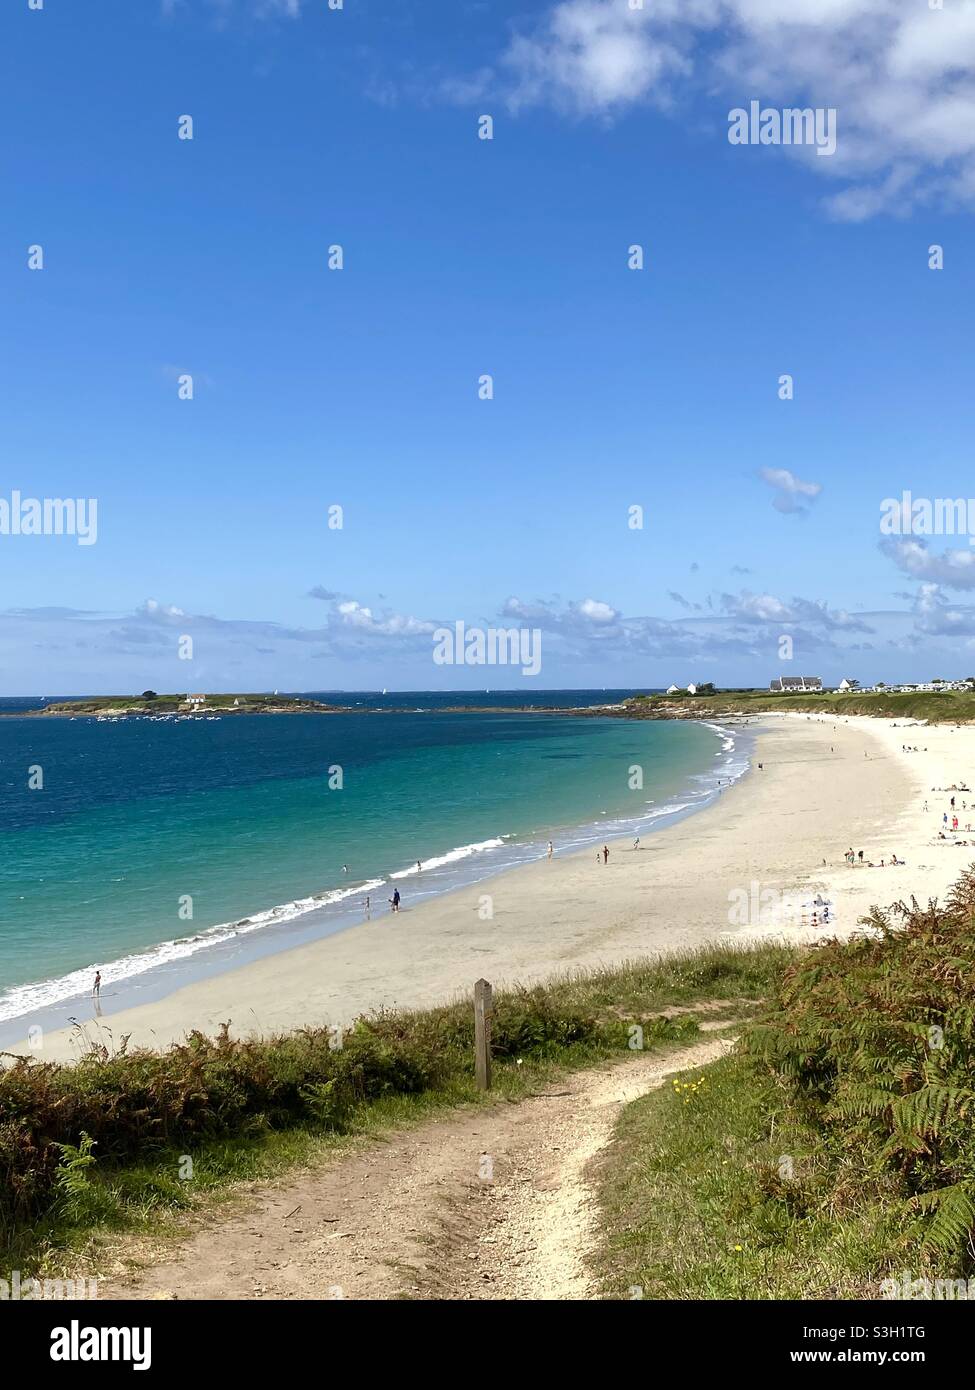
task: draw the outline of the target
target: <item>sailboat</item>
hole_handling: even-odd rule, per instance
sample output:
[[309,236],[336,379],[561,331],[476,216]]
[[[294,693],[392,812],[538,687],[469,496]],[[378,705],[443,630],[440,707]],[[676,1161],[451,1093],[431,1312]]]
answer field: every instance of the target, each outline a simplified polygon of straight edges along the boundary
[[387,693],[386,687],[385,689],[384,687],[381,693],[384,697]]

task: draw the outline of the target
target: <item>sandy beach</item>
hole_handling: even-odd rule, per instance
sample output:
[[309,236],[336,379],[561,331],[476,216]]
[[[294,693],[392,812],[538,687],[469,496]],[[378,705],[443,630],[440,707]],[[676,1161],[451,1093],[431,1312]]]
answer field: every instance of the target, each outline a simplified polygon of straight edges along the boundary
[[[83,1028],[47,1032],[41,1048],[15,1047],[47,1061],[71,1058],[92,1041],[163,1047],[195,1029],[213,1033],[227,1019],[236,1036],[286,1031],[304,1025],[345,1025],[360,1013],[379,1008],[420,1007],[450,1000],[481,976],[500,986],[710,941],[785,935],[800,940],[852,932],[869,908],[903,898],[941,896],[974,859],[975,793],[931,790],[975,783],[975,729],[829,716],[783,715],[764,718],[751,771],[706,809],[641,841],[611,841],[608,864],[588,850],[546,858],[411,908],[408,897],[395,917],[385,906],[360,926],[185,987],[157,1002],[88,1020]],[[937,833],[954,794],[960,831],[941,841]],[[863,852],[864,866],[849,867],[844,857],[848,848]],[[830,903],[828,925],[816,896]]]

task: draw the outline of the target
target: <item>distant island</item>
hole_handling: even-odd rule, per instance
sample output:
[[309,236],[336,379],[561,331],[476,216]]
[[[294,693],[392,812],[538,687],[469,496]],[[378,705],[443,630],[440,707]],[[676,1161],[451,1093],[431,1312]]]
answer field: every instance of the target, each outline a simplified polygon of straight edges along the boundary
[[230,714],[288,714],[307,713],[324,714],[340,712],[342,708],[311,699],[275,694],[240,693],[236,694],[158,694],[153,691],[146,691],[139,695],[103,696],[49,703],[40,709],[25,711],[27,715],[38,717],[77,717],[92,716],[102,718],[135,717],[213,717]]
[[[616,703],[569,707],[526,703],[520,706],[465,704],[459,691],[457,703],[425,711],[429,714],[523,714],[647,720],[737,720],[774,712],[833,714],[838,717],[861,715],[956,723],[975,722],[975,689],[969,682],[935,682],[924,687],[825,689],[788,690],[740,689],[717,690],[710,684],[659,693],[637,694]],[[173,718],[215,718],[230,714],[326,714],[349,713],[393,717],[417,712],[413,707],[368,708],[329,704],[315,699],[277,694],[159,694],[148,690],[140,695],[88,697],[49,703],[42,708],[18,712],[16,717]]]

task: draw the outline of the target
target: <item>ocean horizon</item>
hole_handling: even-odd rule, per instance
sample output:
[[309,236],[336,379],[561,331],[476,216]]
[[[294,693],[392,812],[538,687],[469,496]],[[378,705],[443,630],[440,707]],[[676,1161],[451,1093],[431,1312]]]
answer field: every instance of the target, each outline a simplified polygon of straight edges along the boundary
[[[227,715],[217,719],[175,720],[16,717],[41,704],[41,696],[0,699],[0,773],[6,813],[0,837],[0,1045],[16,1041],[32,1025],[63,1026],[75,1002],[89,998],[94,969],[102,970],[102,1006],[106,1014],[160,997],[190,982],[353,926],[386,913],[392,889],[398,886],[408,906],[539,858],[552,840],[559,855],[628,833],[643,834],[703,805],[747,768],[747,734],[704,723],[575,717],[525,712],[526,694],[522,691],[483,692],[503,713],[441,712],[482,692],[341,692],[352,712],[332,715]],[[532,703],[566,708],[620,702],[631,690],[533,691]],[[29,767],[43,769],[43,787],[28,788]],[[310,698],[334,700],[337,692],[310,692]]]

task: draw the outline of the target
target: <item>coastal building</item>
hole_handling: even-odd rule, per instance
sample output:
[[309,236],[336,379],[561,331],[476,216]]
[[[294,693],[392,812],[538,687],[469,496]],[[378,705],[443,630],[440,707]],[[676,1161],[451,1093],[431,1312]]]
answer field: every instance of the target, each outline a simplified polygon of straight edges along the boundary
[[697,685],[691,682],[686,688],[687,693],[691,695],[696,695],[697,691]]
[[671,684],[667,689],[666,694],[671,695],[676,694],[681,692],[681,688],[674,684]]
[[770,681],[769,692],[784,693],[822,692],[823,686],[821,677],[804,676],[781,676]]
[[837,689],[842,692],[852,691],[860,689],[860,681],[854,678],[844,678],[840,683]]
[[901,684],[892,688],[899,693],[938,693],[952,691],[971,691],[974,687],[972,682],[968,680],[951,681],[935,680],[935,681],[912,684]]
[[188,695],[181,703],[181,708],[185,708],[189,710],[200,710],[206,707],[206,694]]

